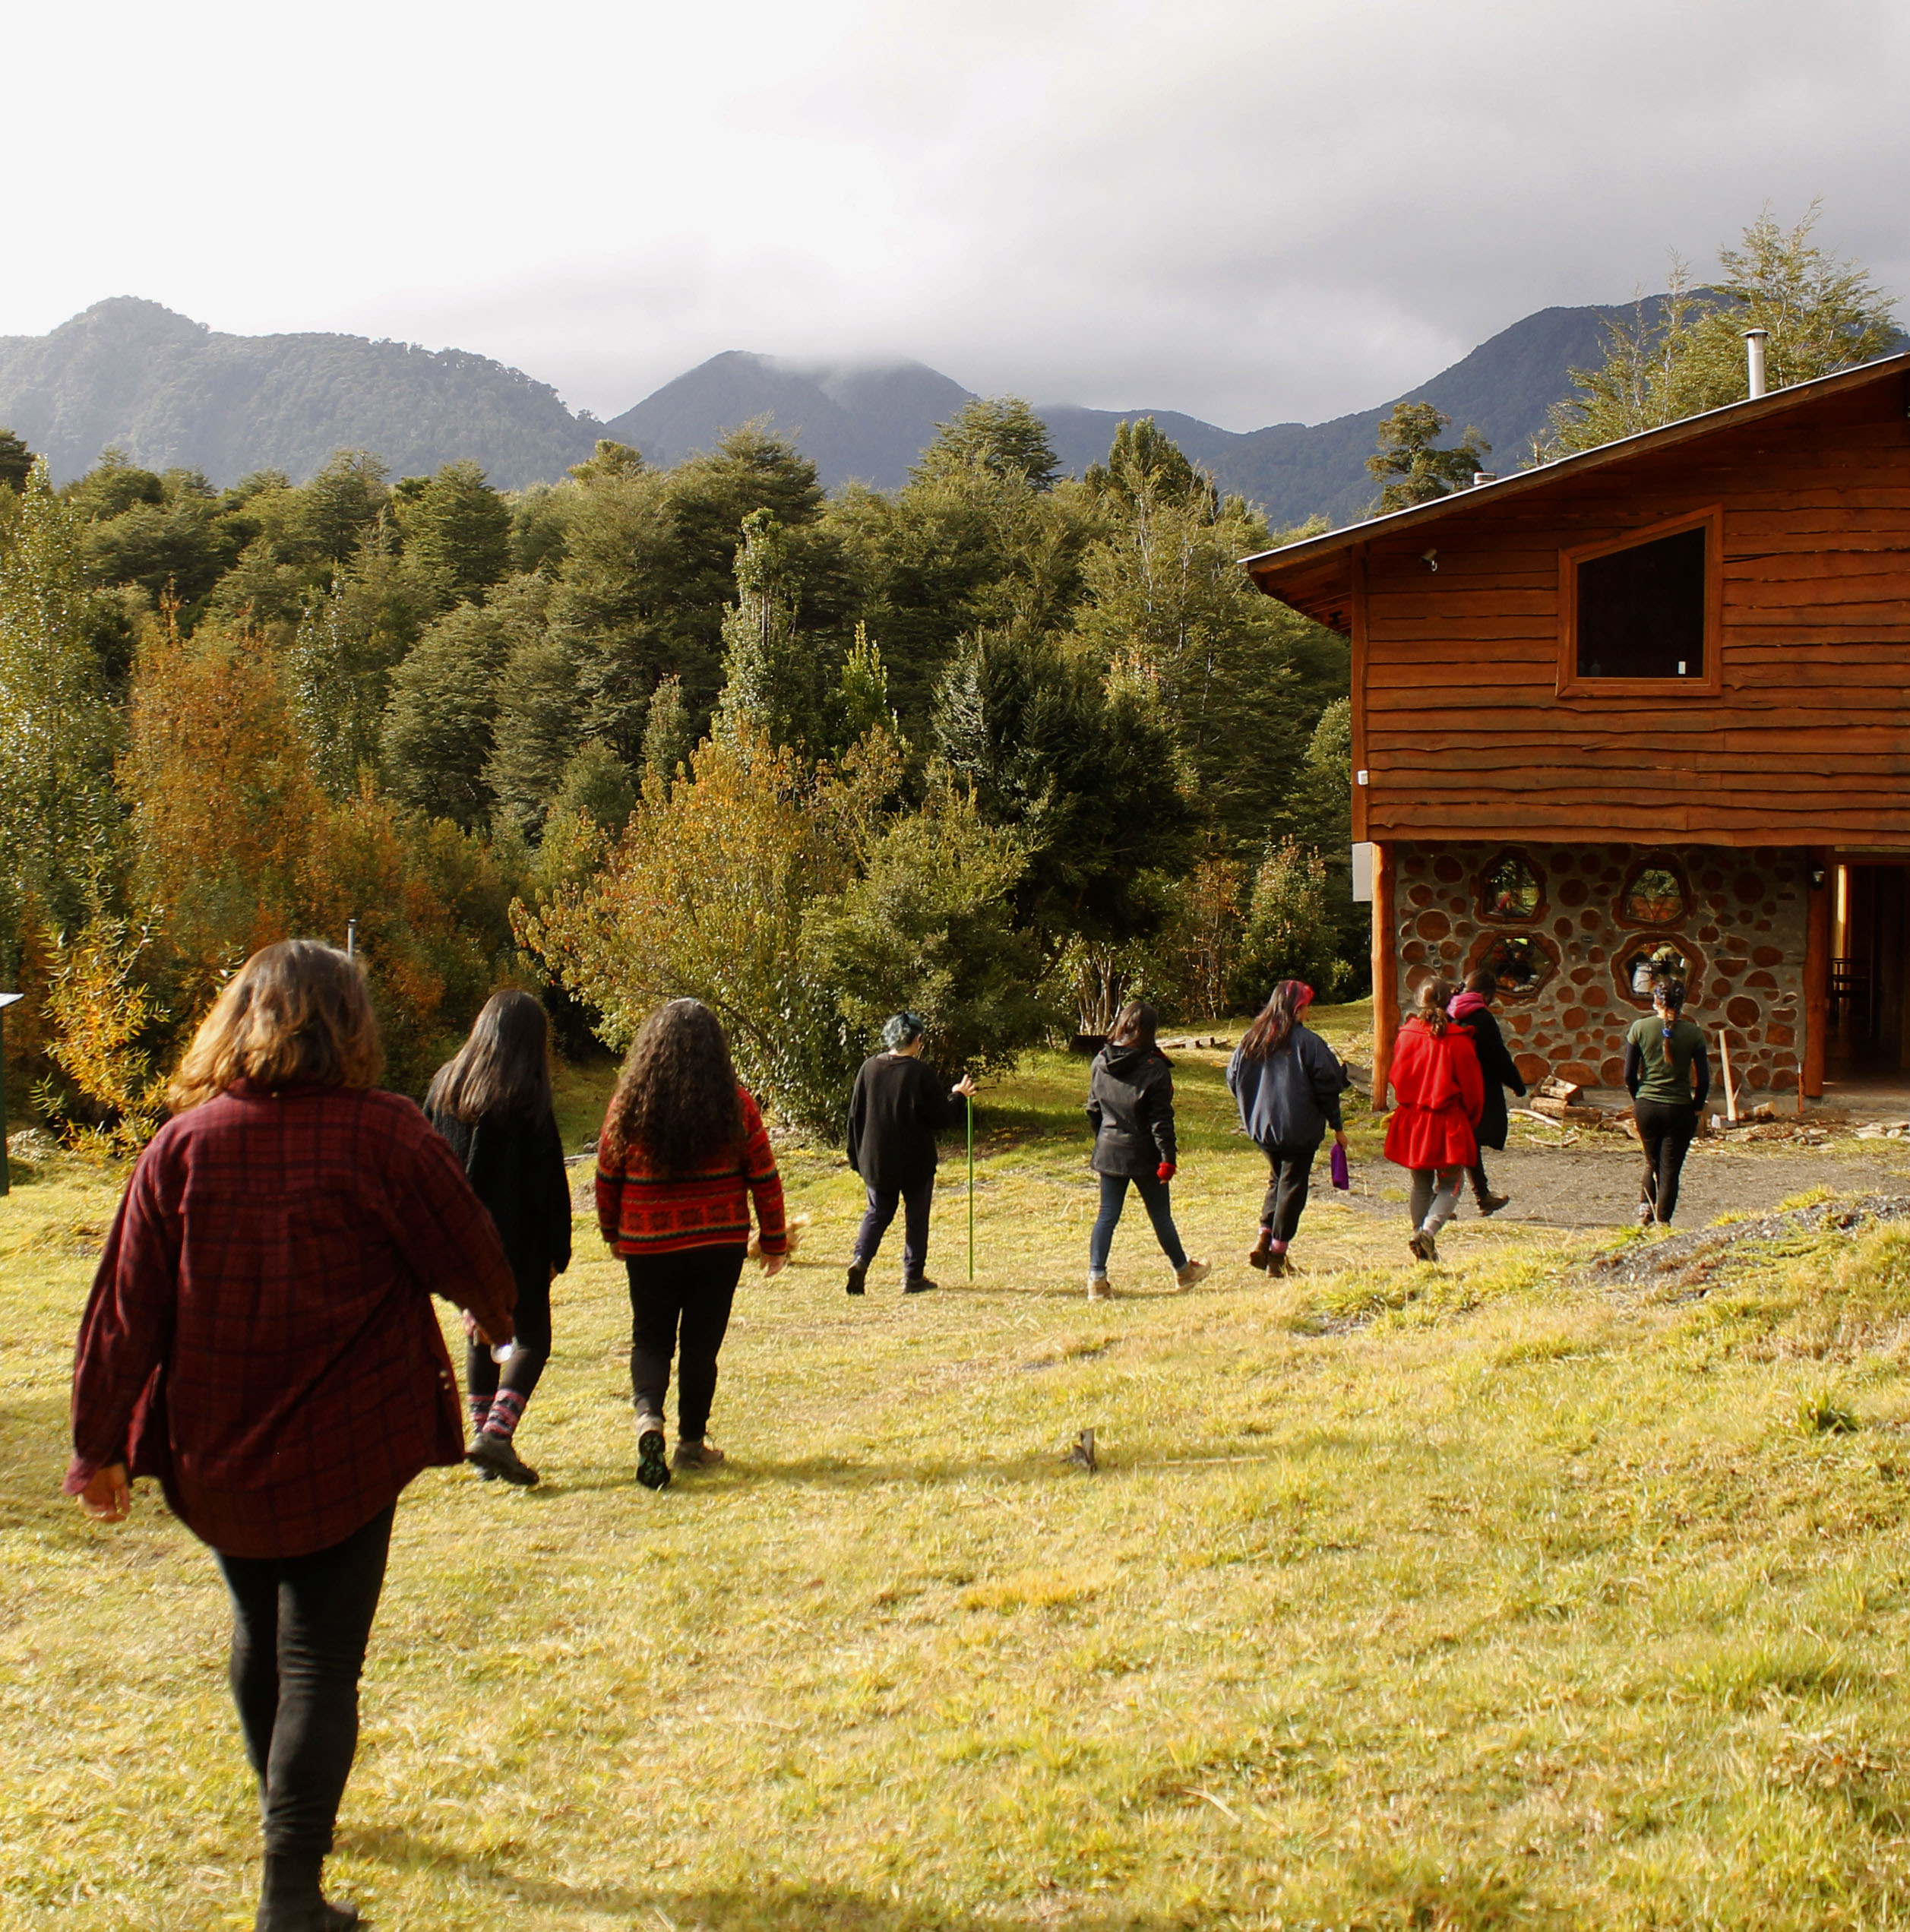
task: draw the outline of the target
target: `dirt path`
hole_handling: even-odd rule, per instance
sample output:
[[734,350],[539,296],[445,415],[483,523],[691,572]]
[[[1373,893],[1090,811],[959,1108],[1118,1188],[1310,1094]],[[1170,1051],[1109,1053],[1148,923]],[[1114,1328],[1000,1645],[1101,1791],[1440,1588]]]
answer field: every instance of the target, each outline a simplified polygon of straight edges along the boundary
[[[1695,1145],[1684,1168],[1677,1220],[1680,1225],[1703,1227],[1723,1213],[1762,1211],[1811,1187],[1829,1185],[1841,1194],[1902,1191],[1910,1176],[1910,1158],[1890,1143],[1891,1155],[1855,1153],[1848,1143],[1823,1149],[1774,1149],[1769,1152]],[[1557,1149],[1515,1145],[1504,1153],[1488,1152],[1488,1169],[1497,1191],[1513,1197],[1496,1221],[1576,1229],[1630,1224],[1635,1213],[1643,1159],[1630,1144]],[[1355,1162],[1350,1205],[1358,1210],[1390,1217],[1402,1215],[1409,1183],[1402,1171],[1382,1162]],[[1464,1222],[1476,1219],[1469,1189],[1459,1213]]]

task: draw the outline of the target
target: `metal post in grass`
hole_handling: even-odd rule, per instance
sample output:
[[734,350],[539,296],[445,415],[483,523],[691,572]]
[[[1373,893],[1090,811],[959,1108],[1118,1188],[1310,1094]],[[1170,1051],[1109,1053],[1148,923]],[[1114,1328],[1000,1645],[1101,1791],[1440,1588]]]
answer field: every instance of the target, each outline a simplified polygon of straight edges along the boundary
[[971,1284],[974,1278],[974,1245],[975,1228],[974,1208],[974,1149],[972,1097],[966,1096],[968,1178],[968,1279]]
[[24,996],[18,992],[0,993],[0,1197],[10,1193],[10,1175],[5,1143],[7,1118],[5,1085],[4,1010]]

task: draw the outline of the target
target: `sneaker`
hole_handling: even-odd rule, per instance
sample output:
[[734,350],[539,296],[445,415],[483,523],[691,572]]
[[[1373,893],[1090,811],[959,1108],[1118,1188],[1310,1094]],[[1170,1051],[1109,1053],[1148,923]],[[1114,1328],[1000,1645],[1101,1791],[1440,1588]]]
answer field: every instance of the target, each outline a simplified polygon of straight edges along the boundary
[[679,1440],[672,1459],[672,1467],[679,1470],[711,1469],[727,1460],[723,1452],[706,1440],[695,1442]]
[[903,1292],[906,1294],[917,1294],[937,1291],[938,1284],[925,1276],[920,1276],[904,1281]]
[[1488,1218],[1509,1204],[1510,1197],[1507,1195],[1496,1194],[1489,1192],[1475,1197],[1478,1212],[1482,1218]]
[[480,1433],[466,1453],[466,1459],[484,1472],[515,1486],[534,1486],[539,1480],[537,1472],[520,1459],[511,1438],[487,1431]]
[[1212,1272],[1212,1265],[1203,1259],[1191,1258],[1185,1264],[1175,1271],[1178,1291],[1185,1292],[1206,1279]]
[[1273,1259],[1270,1231],[1263,1226],[1260,1230],[1255,1245],[1246,1257],[1249,1266],[1257,1270],[1268,1270]]
[[1652,1204],[1648,1200],[1641,1199],[1636,1210],[1636,1223],[1642,1227],[1648,1227],[1652,1225],[1655,1217],[1655,1212]]
[[1091,1301],[1110,1301],[1115,1297],[1108,1278],[1105,1274],[1090,1274],[1087,1283],[1087,1298]]
[[640,1412],[637,1418],[638,1456],[636,1478],[643,1485],[653,1490],[659,1490],[669,1485],[672,1473],[666,1458],[664,1426],[662,1417],[653,1412]]
[[848,1268],[845,1288],[846,1294],[852,1296],[861,1296],[865,1294],[866,1266],[855,1263]]

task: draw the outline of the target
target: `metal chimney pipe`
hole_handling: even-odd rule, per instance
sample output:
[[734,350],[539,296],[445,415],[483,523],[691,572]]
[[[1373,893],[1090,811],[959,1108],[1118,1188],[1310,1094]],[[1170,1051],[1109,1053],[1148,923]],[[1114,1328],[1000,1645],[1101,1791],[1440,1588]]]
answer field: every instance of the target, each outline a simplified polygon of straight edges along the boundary
[[1749,397],[1753,400],[1766,394],[1766,348],[1769,331],[1762,327],[1754,327],[1742,333],[1747,345]]

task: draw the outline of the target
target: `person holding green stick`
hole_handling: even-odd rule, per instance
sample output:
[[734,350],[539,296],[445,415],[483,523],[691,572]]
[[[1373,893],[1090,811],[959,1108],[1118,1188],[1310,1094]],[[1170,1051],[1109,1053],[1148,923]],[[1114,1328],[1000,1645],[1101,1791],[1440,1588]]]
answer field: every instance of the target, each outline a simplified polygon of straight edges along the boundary
[[900,1206],[905,1211],[903,1292],[910,1294],[932,1291],[937,1285],[924,1273],[938,1155],[937,1134],[962,1119],[961,1106],[976,1091],[972,1079],[966,1074],[950,1087],[923,1061],[925,1023],[912,1011],[892,1015],[882,1028],[884,1051],[865,1061],[856,1077],[849,1108],[846,1153],[865,1184],[868,1206],[856,1237],[845,1288],[849,1295],[863,1295],[867,1272]]

